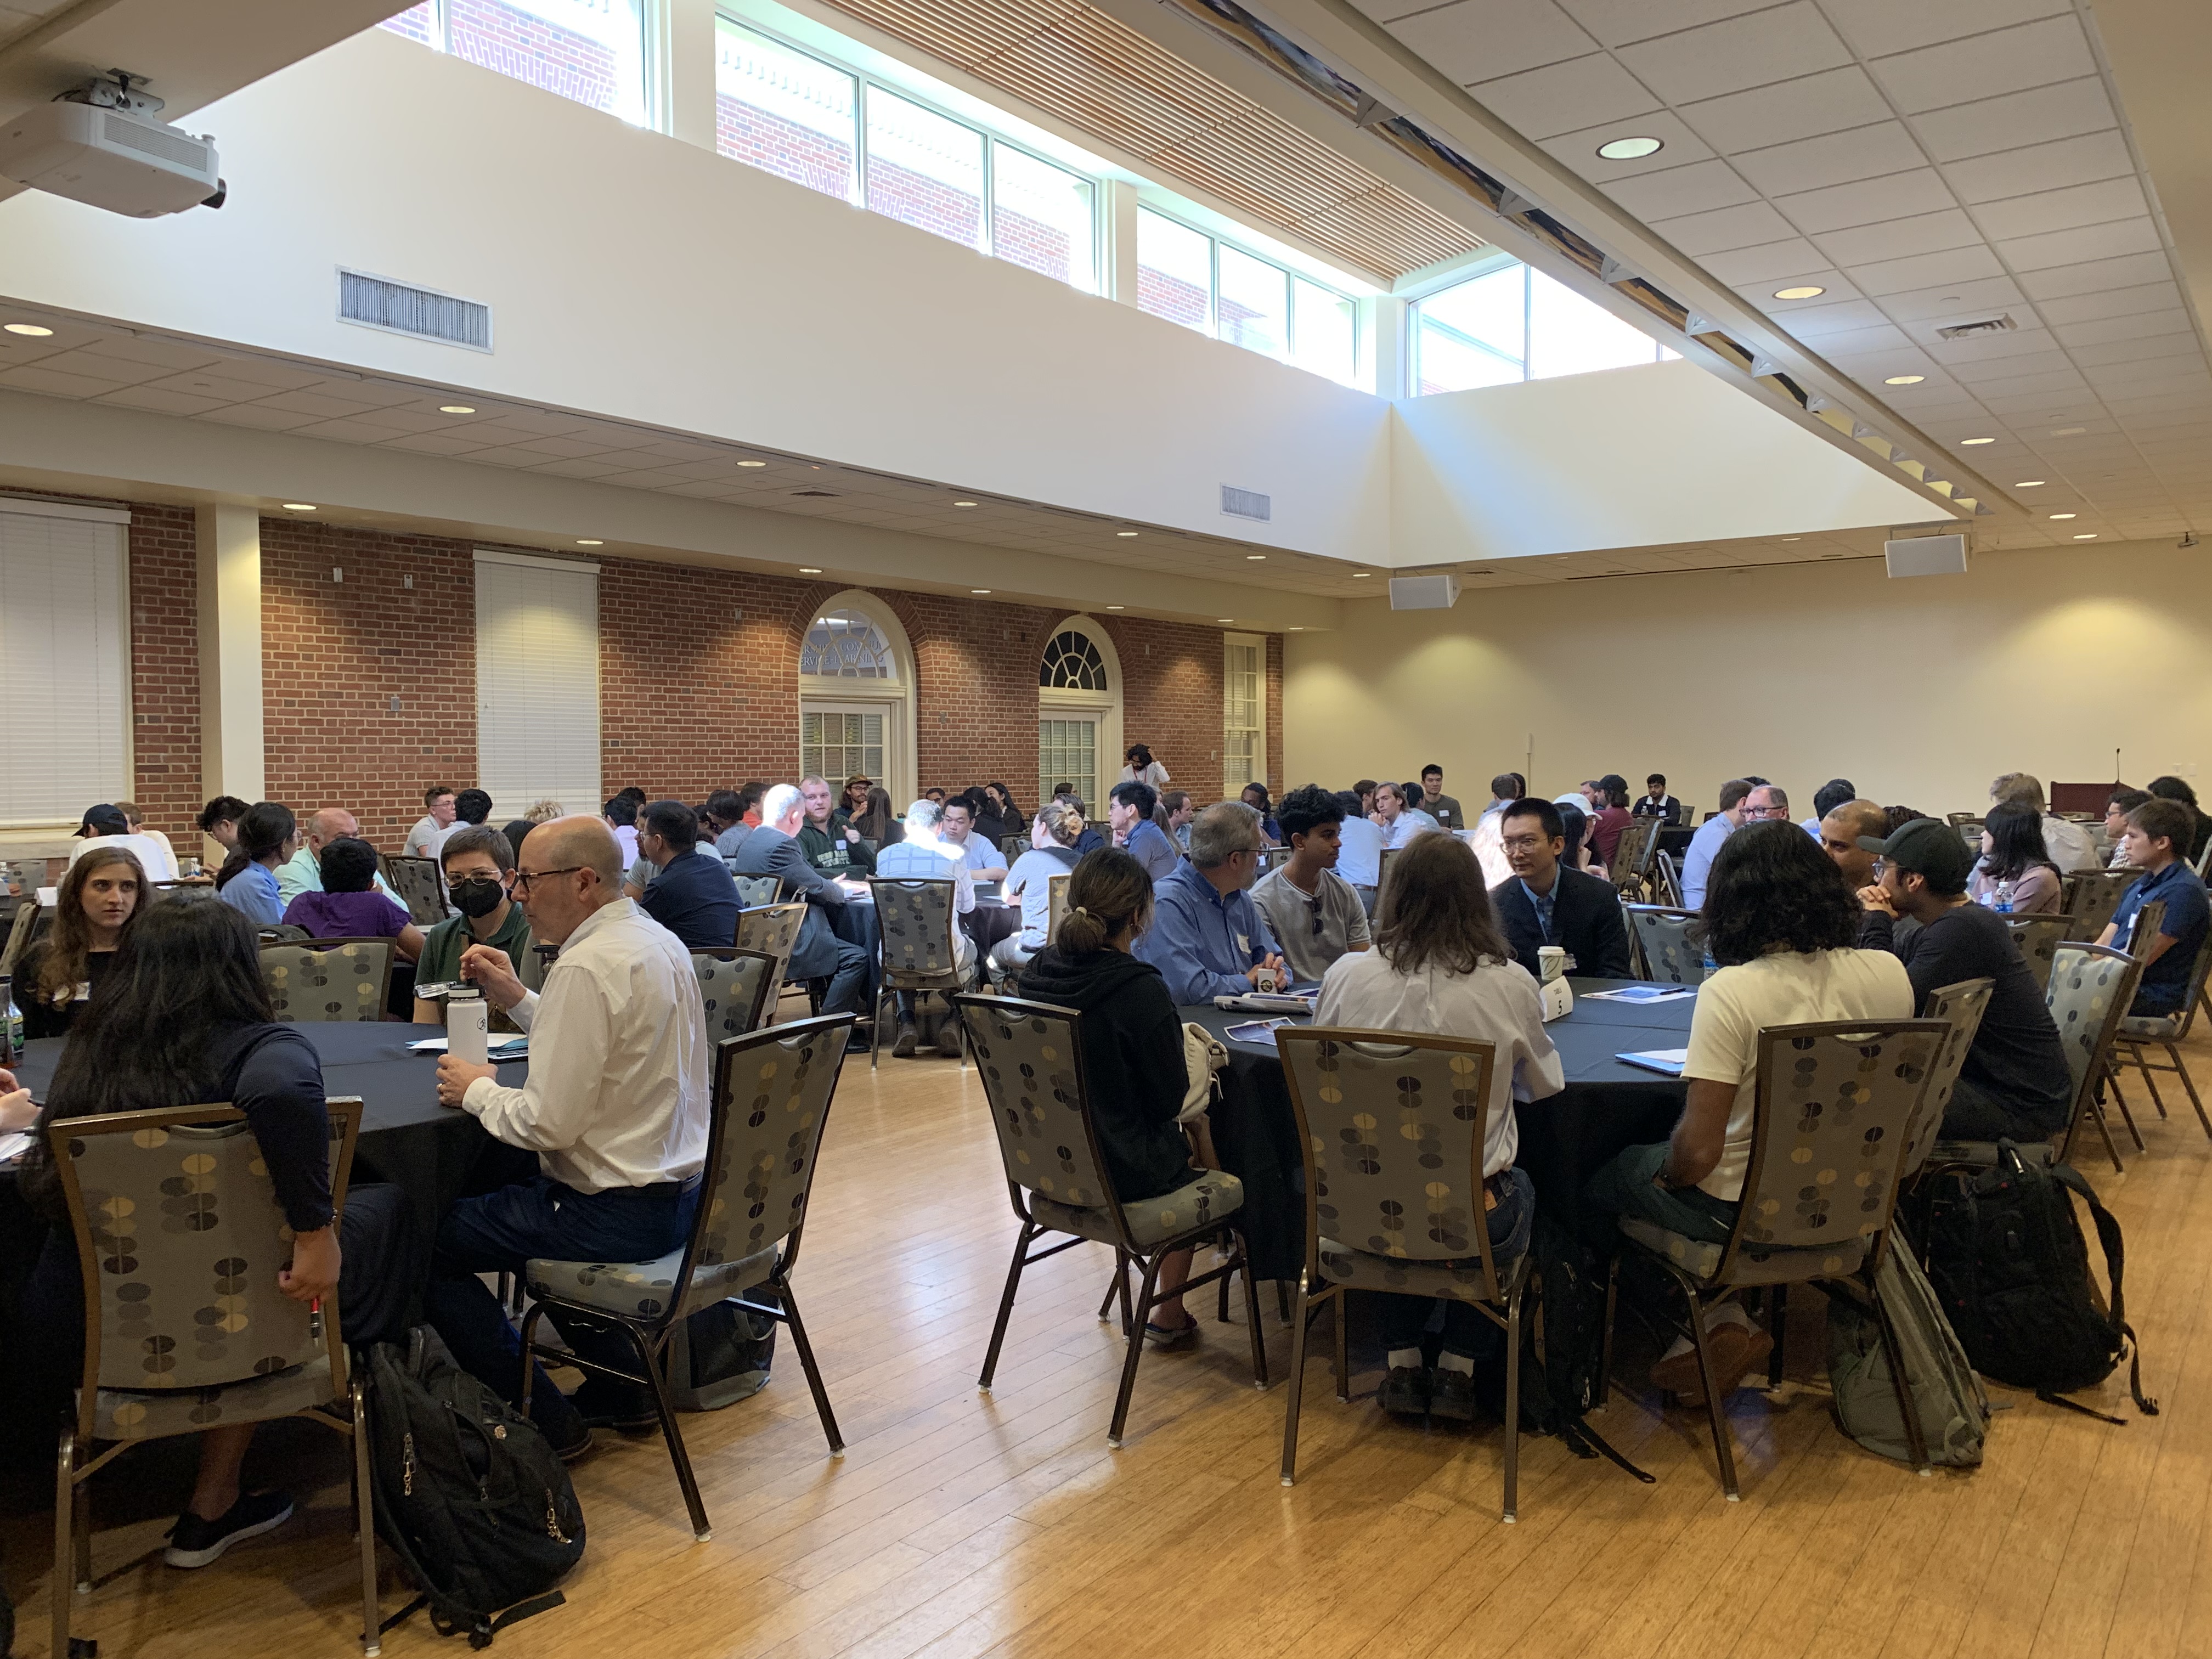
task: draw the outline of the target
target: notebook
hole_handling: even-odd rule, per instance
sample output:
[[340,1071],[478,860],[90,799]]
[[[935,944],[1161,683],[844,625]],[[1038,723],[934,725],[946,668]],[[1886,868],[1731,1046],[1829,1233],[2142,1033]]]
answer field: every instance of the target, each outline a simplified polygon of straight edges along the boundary
[[1688,1052],[1686,1048],[1618,1053],[1615,1059],[1629,1065],[1675,1077],[1680,1076],[1686,1064]]

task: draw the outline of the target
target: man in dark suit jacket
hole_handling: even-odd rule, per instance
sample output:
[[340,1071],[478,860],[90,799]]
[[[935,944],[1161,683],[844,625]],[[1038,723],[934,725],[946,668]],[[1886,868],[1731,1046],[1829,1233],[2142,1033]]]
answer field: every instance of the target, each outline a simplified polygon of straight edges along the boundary
[[[763,797],[761,825],[746,837],[734,857],[735,874],[775,876],[781,879],[784,898],[806,900],[809,909],[789,964],[790,977],[799,980],[829,979],[822,1006],[825,1014],[861,1010],[871,976],[872,961],[864,947],[839,938],[830,920],[830,909],[842,908],[859,884],[848,885],[823,874],[805,858],[795,838],[805,811],[802,795],[793,785],[777,785]],[[865,1050],[867,1040],[855,1030],[848,1048]]]
[[1553,803],[1531,797],[1514,802],[1504,810],[1501,824],[1503,849],[1514,876],[1491,890],[1502,927],[1521,965],[1540,978],[1539,948],[1548,944],[1566,949],[1570,971],[1585,977],[1632,978],[1630,949],[1618,896],[1610,883],[1565,865],[1565,832],[1560,815]]
[[728,949],[733,945],[739,903],[733,879],[721,858],[710,848],[700,851],[701,826],[693,808],[680,801],[666,799],[647,805],[638,818],[640,852],[657,870],[639,902],[642,908],[690,949]]

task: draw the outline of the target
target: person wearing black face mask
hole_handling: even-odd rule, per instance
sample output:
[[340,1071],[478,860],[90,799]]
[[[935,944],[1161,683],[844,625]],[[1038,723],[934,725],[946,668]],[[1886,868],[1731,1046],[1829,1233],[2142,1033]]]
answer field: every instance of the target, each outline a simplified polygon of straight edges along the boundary
[[[514,866],[513,848],[504,833],[477,824],[453,830],[440,850],[451,902],[462,913],[427,930],[416,971],[418,986],[457,981],[461,953],[471,944],[490,945],[505,951],[527,989],[539,988],[543,971],[522,907],[509,897],[509,888]],[[416,1024],[443,1024],[443,1004],[416,998],[412,1016]],[[494,1025],[504,1028],[505,1016],[494,1009]]]

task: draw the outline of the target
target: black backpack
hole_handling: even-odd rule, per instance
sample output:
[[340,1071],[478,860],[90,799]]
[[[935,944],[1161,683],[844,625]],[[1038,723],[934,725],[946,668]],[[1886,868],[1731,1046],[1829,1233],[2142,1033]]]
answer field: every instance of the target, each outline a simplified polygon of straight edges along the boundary
[[[2133,1331],[2124,1320],[2123,1288],[2124,1243],[2118,1222],[2100,1205],[2087,1180],[2067,1164],[2030,1163],[2009,1140],[1999,1140],[1995,1166],[1984,1170],[1952,1170],[1937,1179],[1925,1213],[1929,1280],[1967,1357],[1978,1371],[2000,1382],[2034,1390],[2039,1398],[2102,1418],[2106,1415],[2058,1396],[2101,1383],[2127,1358],[2130,1394],[2144,1415],[2157,1414],[2157,1404],[2142,1395]],[[2086,1245],[2069,1193],[2086,1202],[2097,1228],[2109,1275],[2109,1307],[2091,1281]]]
[[418,1326],[406,1347],[379,1343],[367,1352],[368,1435],[378,1531],[424,1593],[388,1623],[395,1624],[426,1603],[440,1634],[467,1634],[472,1649],[487,1646],[500,1629],[564,1601],[553,1585],[576,1564],[585,1547],[585,1526],[571,1482],[561,1462],[529,1420],[454,1362],[434,1331]]

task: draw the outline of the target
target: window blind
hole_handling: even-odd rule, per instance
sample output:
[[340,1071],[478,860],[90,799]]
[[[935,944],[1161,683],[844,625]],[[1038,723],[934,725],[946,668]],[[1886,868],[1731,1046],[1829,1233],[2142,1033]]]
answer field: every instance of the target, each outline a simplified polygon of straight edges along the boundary
[[131,796],[130,642],[124,514],[58,507],[53,514],[0,502],[0,729],[6,730],[9,755],[0,795],[0,826],[28,827],[77,823],[87,806]]
[[476,559],[478,785],[494,797],[493,823],[512,819],[539,799],[554,799],[571,813],[595,813],[602,803],[596,567],[478,550]]

